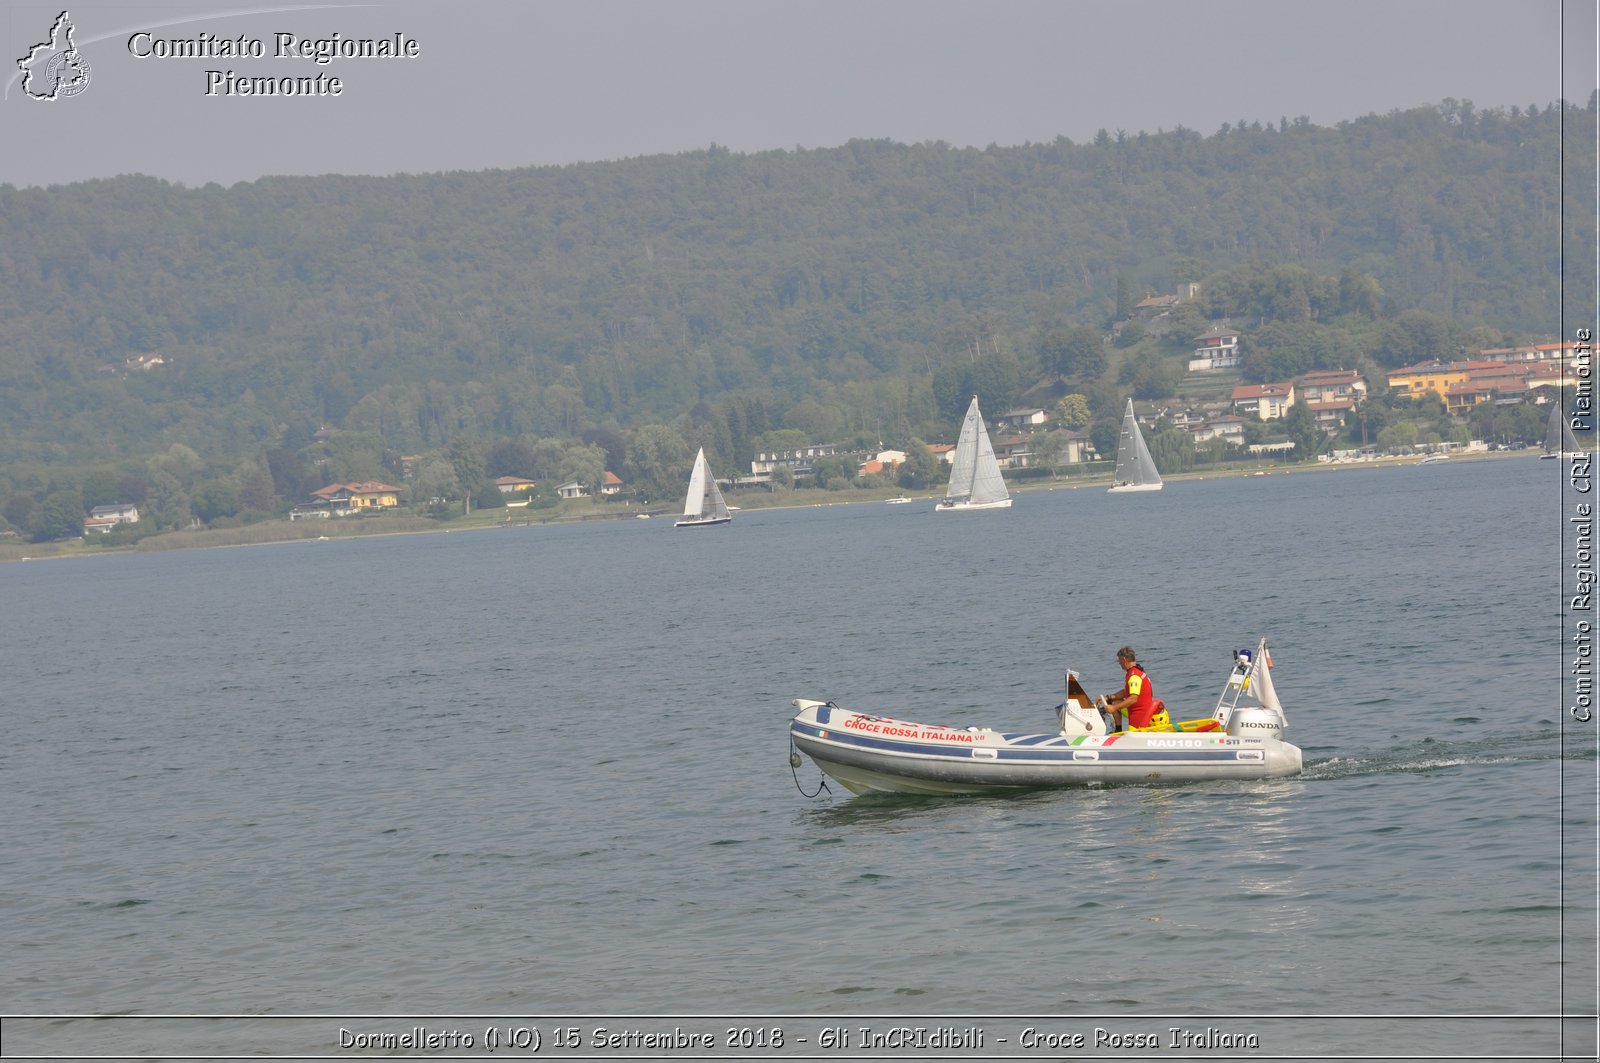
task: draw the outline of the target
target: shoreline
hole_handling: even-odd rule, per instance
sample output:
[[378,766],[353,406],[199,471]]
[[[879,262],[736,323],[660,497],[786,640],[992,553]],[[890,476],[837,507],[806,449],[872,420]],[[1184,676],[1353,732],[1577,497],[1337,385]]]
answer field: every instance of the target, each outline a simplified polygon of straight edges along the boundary
[[[598,510],[554,516],[544,520],[517,519],[496,509],[496,519],[477,521],[471,516],[446,525],[421,517],[387,515],[320,521],[300,534],[283,534],[306,523],[281,519],[229,529],[199,529],[162,533],[126,546],[89,547],[84,539],[57,543],[0,543],[0,563],[122,556],[129,554],[325,542],[378,537],[484,531],[517,527],[597,523],[636,519],[641,511],[630,508],[624,512],[608,513]],[[1257,465],[1248,468],[1199,470],[1164,476],[1164,483],[1257,476],[1327,473],[1363,468],[1416,465],[1422,457],[1410,455],[1356,462]],[[891,487],[864,498],[858,489],[833,490],[804,488],[805,497],[783,498],[771,495],[758,499],[733,496],[735,504],[744,499],[758,504],[739,507],[743,511],[813,508],[838,505],[881,504],[888,498],[898,496]],[[1112,481],[1110,473],[1085,477],[1059,477],[1009,485],[1013,496],[1047,490],[1104,489]],[[1485,452],[1450,457],[1451,462],[1469,462],[1538,457],[1538,450]],[[676,508],[649,514],[652,521],[677,517]],[[905,495],[915,501],[937,501],[939,493]],[[374,526],[403,520],[405,527]]]

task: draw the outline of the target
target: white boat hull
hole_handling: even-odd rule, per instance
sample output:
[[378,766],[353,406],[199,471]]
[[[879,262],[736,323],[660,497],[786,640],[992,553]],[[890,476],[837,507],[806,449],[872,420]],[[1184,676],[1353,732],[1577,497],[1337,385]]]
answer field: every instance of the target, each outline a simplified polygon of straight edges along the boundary
[[674,528],[704,527],[726,525],[731,522],[732,517],[723,517],[682,519],[674,523]]
[[1108,489],[1108,493],[1121,493],[1150,492],[1162,490],[1164,483],[1156,483],[1130,484],[1116,484]]
[[959,501],[955,502],[941,501],[936,504],[935,511],[969,511],[1010,508],[1013,500],[1009,497],[995,501],[974,503]]
[[790,729],[792,743],[824,772],[854,793],[955,794],[1105,784],[1157,784],[1210,780],[1251,780],[1298,775],[1302,770],[1301,749],[1277,738],[1225,732],[1141,732],[1092,735],[1001,733],[985,728],[961,728],[915,723],[849,711],[830,703],[799,699]]

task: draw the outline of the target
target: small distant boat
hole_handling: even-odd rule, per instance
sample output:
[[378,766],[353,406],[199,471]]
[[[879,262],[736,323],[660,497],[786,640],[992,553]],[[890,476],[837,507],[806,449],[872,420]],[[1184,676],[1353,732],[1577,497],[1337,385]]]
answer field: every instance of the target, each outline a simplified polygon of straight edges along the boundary
[[1449,455],[1442,453],[1432,453],[1421,459],[1417,464],[1425,464],[1441,462],[1448,460]]
[[886,504],[909,504],[912,500],[908,497],[900,496],[898,497],[890,498],[886,500]]
[[1164,486],[1135,417],[1131,397],[1127,403],[1120,436],[1113,484],[1109,489],[1111,493],[1158,491]]
[[1275,778],[1298,775],[1303,769],[1301,749],[1283,740],[1286,719],[1272,682],[1270,657],[1263,638],[1254,650],[1237,650],[1218,704],[1209,717],[1179,722],[1174,730],[1107,732],[1106,721],[1071,671],[1066,675],[1066,698],[1056,711],[1057,730],[1042,733],[1002,732],[987,727],[922,724],[848,710],[830,702],[795,699],[796,715],[791,722],[792,764],[798,766],[801,752],[853,793],[958,794],[1117,783],[1158,783]]
[[1565,416],[1559,402],[1552,402],[1543,448],[1545,452],[1541,455],[1541,459],[1550,459],[1575,456],[1580,453],[1580,448],[1568,420]]
[[691,476],[682,518],[673,525],[677,528],[715,526],[727,524],[732,520],[731,515],[708,464],[702,447],[698,452]]
[[979,408],[978,398],[974,396],[966,413],[958,440],[946,497],[935,505],[936,512],[1009,508],[1012,504]]

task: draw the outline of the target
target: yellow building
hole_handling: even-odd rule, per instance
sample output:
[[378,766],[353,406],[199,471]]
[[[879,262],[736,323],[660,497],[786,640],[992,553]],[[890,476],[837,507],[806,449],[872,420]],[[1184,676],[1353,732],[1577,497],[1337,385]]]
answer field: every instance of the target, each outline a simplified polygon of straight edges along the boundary
[[1446,364],[1435,362],[1412,366],[1390,371],[1387,376],[1390,389],[1415,397],[1431,390],[1443,398],[1451,388],[1463,383],[1469,378],[1470,363],[1454,363]]
[[356,483],[333,484],[313,492],[313,499],[329,505],[335,512],[348,512],[369,509],[391,508],[399,506],[400,488],[374,481]]

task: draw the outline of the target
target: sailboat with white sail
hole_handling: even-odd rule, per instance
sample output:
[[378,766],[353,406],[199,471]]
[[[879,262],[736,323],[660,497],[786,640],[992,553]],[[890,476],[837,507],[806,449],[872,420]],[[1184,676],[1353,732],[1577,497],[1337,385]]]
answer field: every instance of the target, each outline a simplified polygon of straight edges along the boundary
[[1140,492],[1162,490],[1163,483],[1135,417],[1131,397],[1127,402],[1120,435],[1114,480],[1109,492]]
[[731,513],[710,470],[703,447],[698,452],[691,476],[682,518],[675,523],[675,528],[716,526],[731,523]]
[[1553,402],[1547,424],[1546,438],[1543,443],[1544,454],[1540,458],[1554,458],[1569,457],[1580,453],[1580,447],[1559,402]]
[[958,511],[1009,508],[1012,503],[981,414],[978,399],[974,396],[966,413],[956,447],[950,480],[945,498],[936,504],[935,511]]

